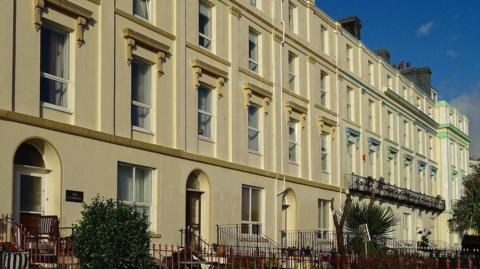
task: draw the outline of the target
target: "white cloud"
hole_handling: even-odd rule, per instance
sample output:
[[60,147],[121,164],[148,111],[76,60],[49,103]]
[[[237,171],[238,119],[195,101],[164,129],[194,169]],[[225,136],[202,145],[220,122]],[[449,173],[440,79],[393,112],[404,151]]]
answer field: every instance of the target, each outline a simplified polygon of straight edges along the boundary
[[417,36],[426,36],[430,34],[434,24],[434,21],[430,21],[421,25],[417,30]]
[[456,59],[458,55],[457,51],[453,50],[454,49],[450,49],[446,51],[446,55],[451,59]]
[[470,156],[480,156],[480,113],[478,113],[478,107],[480,103],[480,80],[472,90],[450,101],[450,103],[456,107],[460,111],[466,114],[469,119],[469,135],[471,139],[470,150]]

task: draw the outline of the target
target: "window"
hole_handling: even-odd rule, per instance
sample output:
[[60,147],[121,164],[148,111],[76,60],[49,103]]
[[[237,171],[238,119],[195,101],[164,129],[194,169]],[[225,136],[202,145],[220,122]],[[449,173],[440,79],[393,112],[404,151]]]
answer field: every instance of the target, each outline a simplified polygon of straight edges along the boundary
[[388,115],[387,120],[387,135],[389,139],[393,140],[394,121],[394,120],[392,111],[388,111],[387,114]]
[[260,136],[259,109],[257,106],[250,104],[248,107],[248,148],[253,151],[258,152],[260,151],[259,140]]
[[405,87],[403,87],[403,96],[405,100],[408,100],[408,89]]
[[347,164],[347,174],[350,174],[355,172],[356,162],[355,155],[356,157],[356,147],[355,143],[349,142],[347,144],[348,166]]
[[199,45],[204,48],[211,50],[212,48],[212,7],[208,5],[205,1],[200,1],[199,4]]
[[41,57],[40,61],[41,67],[40,100],[41,102],[50,104],[61,107],[68,108],[68,102],[69,74],[69,35],[67,32],[45,25],[41,30]]
[[348,87],[347,88],[347,100],[346,104],[347,114],[347,118],[352,121],[353,121],[354,117],[353,113],[354,97],[354,93],[352,88]]
[[371,177],[376,178],[376,174],[377,170],[376,167],[377,155],[376,151],[372,150],[369,150],[368,157],[369,164],[370,168],[370,176],[373,176]]
[[141,128],[149,130],[150,128],[151,95],[151,76],[150,72],[151,66],[144,62],[135,59],[132,63],[131,68],[131,96],[132,100],[131,115],[131,122],[132,126]]
[[375,131],[376,127],[375,118],[375,102],[373,100],[369,100],[369,115],[368,128],[373,131]]
[[117,198],[122,202],[136,207],[136,209],[149,215],[151,204],[151,178],[152,170],[147,168],[121,163],[123,164],[118,164]]
[[423,133],[421,129],[418,129],[417,132],[417,136],[418,140],[417,142],[418,152],[422,154],[424,153],[423,144]]
[[211,90],[205,85],[201,84],[198,90],[198,136],[212,139],[212,119],[213,115],[212,110]]
[[289,31],[292,32],[297,33],[297,8],[293,3],[289,3],[288,12],[288,21]]
[[251,29],[249,31],[249,49],[248,53],[249,57],[249,69],[254,72],[258,73],[258,57],[259,59],[258,51],[259,53],[258,44],[258,37],[259,37],[258,33]]
[[374,64],[370,61],[368,61],[368,74],[371,86],[372,85],[376,84],[375,83],[374,72]]
[[147,20],[149,20],[151,16],[151,4],[150,0],[133,0],[133,14]]
[[450,153],[451,165],[455,166],[456,162],[455,157],[455,147],[454,143],[451,142],[450,145]]
[[404,146],[408,147],[410,146],[410,142],[409,133],[410,132],[409,125],[408,121],[404,121],[403,137],[404,139]]
[[462,132],[464,129],[463,127],[464,123],[463,125],[463,120],[461,119],[459,119],[459,123],[458,127]]
[[326,200],[319,199],[318,202],[318,227],[321,233],[327,233],[329,230],[330,209],[330,201]]
[[464,152],[462,148],[460,148],[459,151],[459,169],[464,169],[464,155],[463,151]]
[[411,167],[412,167],[410,163],[406,163],[405,165],[404,178],[402,186],[404,188],[408,188],[410,187],[409,180],[410,176],[411,178]]
[[253,6],[257,7],[257,0],[250,0],[250,4]]
[[390,75],[387,75],[387,88],[389,89],[393,89],[393,85],[392,78]]
[[321,71],[320,80],[320,104],[325,107],[329,107],[328,92],[329,77],[327,73],[323,71]]
[[326,133],[322,133],[320,137],[321,157],[321,170],[325,172],[328,172],[329,170],[329,164],[328,160],[329,150],[329,135]]
[[418,109],[421,109],[421,99],[422,98],[418,97],[416,99],[416,105]]
[[388,161],[388,165],[387,167],[389,170],[387,174],[388,178],[390,184],[396,184],[396,172],[397,174],[396,165],[396,155],[392,154],[394,153],[388,153],[394,156],[389,157],[387,161]]
[[329,35],[328,30],[325,26],[321,25],[321,41],[323,52],[328,55],[329,53]]
[[451,124],[455,124],[454,117],[454,115],[451,111],[449,114],[449,123]]
[[288,68],[289,76],[288,74],[289,82],[288,80],[290,90],[295,91],[296,89],[296,83],[297,63],[297,57],[294,53],[290,52],[289,51],[288,58]]
[[288,143],[289,141],[289,160],[296,163],[297,161],[298,147],[299,147],[297,130],[298,128],[298,122],[292,119],[290,119],[288,123],[288,128],[289,138]]
[[242,186],[242,230],[241,228],[243,234],[261,234],[261,217],[262,211],[261,209],[262,203],[261,199],[262,193],[261,189],[249,186]]
[[346,64],[347,68],[351,71],[353,71],[353,66],[352,62],[353,54],[353,50],[351,46],[347,44],[346,47]]
[[404,213],[403,216],[403,240],[411,240],[411,234],[410,229],[411,223],[410,214],[406,213]]
[[429,149],[430,159],[436,158],[435,157],[434,146],[434,141],[432,136],[429,136]]

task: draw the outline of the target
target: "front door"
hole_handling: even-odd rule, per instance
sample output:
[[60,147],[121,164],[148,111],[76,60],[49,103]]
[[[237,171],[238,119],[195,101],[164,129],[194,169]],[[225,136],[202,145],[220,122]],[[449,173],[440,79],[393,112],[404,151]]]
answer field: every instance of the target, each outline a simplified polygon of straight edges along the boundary
[[186,225],[185,242],[186,246],[199,247],[200,242],[201,220],[201,198],[202,192],[196,191],[187,190],[186,201]]
[[33,169],[20,168],[15,170],[14,199],[14,218],[17,223],[25,223],[33,217],[42,215],[45,211],[45,186],[46,182],[45,178],[45,174]]

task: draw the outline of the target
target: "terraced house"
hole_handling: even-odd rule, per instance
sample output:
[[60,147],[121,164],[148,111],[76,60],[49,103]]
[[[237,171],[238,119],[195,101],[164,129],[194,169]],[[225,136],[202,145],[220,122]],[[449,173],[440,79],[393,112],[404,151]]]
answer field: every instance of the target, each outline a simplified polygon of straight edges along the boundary
[[149,214],[152,237],[163,243],[176,244],[182,239],[178,229],[188,228],[188,233],[207,242],[226,243],[252,237],[266,244],[288,244],[288,236],[314,231],[324,239],[333,228],[329,206],[333,197],[336,208],[340,207],[348,191],[357,199],[367,199],[374,187],[379,188],[378,203],[391,208],[402,220],[393,236],[399,244],[412,245],[425,233],[429,233],[432,244],[450,245],[458,242],[447,230],[451,200],[459,197],[461,177],[466,169],[468,153],[468,119],[444,102],[437,102],[437,92],[430,86],[430,69],[390,64],[387,50],[372,51],[360,41],[360,21],[354,17],[336,22],[308,0],[29,0],[19,1],[1,0],[0,33],[2,38],[0,78],[0,213],[10,213],[18,223],[40,216],[57,216],[61,226],[69,227],[80,218],[81,201],[87,202],[97,194],[130,203]]

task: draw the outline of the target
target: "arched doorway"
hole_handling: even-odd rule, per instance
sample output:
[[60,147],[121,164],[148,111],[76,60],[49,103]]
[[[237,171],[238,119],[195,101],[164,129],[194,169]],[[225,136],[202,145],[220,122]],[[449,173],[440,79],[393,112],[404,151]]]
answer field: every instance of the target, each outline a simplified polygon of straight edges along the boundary
[[199,170],[195,170],[188,175],[186,186],[186,199],[185,232],[185,245],[194,247],[200,245],[202,240],[209,238],[209,195],[208,191],[209,187],[208,180],[205,174]]
[[296,230],[296,197],[294,193],[291,189],[287,189],[284,193],[282,197],[282,221],[281,219],[282,225],[282,240],[284,244],[287,244],[288,236],[288,231],[292,231]]
[[36,138],[32,138],[22,143],[17,149],[15,153],[13,167],[14,171],[13,182],[13,212],[14,218],[17,223],[28,223],[32,218],[36,218],[43,215],[59,215],[61,210],[60,197],[61,197],[60,184],[60,161],[55,149],[49,144],[43,140]]

